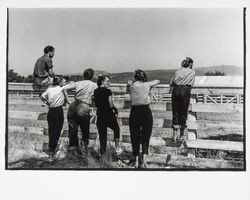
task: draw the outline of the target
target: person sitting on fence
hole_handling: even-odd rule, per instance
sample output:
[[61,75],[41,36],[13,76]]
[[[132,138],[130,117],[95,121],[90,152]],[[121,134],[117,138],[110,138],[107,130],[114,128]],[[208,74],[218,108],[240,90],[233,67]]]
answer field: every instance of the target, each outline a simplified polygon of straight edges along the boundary
[[146,156],[148,153],[149,143],[152,131],[153,124],[153,120],[152,113],[149,106],[150,102],[150,98],[149,94],[152,87],[160,83],[159,79],[147,82],[147,77],[145,72],[141,70],[136,70],[134,76],[134,81],[129,81],[127,86],[130,93],[131,99],[131,109],[129,118],[129,122],[130,134],[133,152],[133,154],[135,157],[135,168],[139,167],[139,162],[140,144],[142,144],[142,160],[141,167],[147,167],[147,160]]
[[94,98],[95,104],[97,108],[97,127],[99,135],[100,145],[100,154],[102,155],[106,152],[107,138],[107,127],[111,128],[114,132],[114,139],[115,143],[116,153],[118,156],[122,151],[123,150],[119,147],[120,129],[117,120],[118,111],[116,107],[114,106],[112,98],[112,93],[110,89],[108,89],[110,84],[110,77],[105,75],[99,75],[98,78],[97,83],[98,87],[94,92]]
[[184,132],[186,128],[186,123],[188,111],[188,109],[190,102],[190,92],[195,80],[195,71],[192,69],[193,61],[191,58],[187,57],[186,59],[182,61],[181,66],[181,68],[176,71],[173,76],[170,83],[170,93],[172,93],[172,113],[173,117],[172,121],[173,135],[172,139],[175,144],[180,138],[180,140],[185,139],[184,134]]
[[[92,103],[92,99],[94,91],[97,87],[97,84],[93,82],[92,81],[94,74],[94,73],[93,69],[86,69],[83,73],[83,78],[84,80],[72,83],[63,87],[64,90],[76,89],[75,97],[74,101],[70,104],[67,115],[69,130],[68,129],[69,137],[69,151],[75,155],[79,153],[82,153],[82,146],[84,145],[87,154],[89,140],[90,118],[90,104]],[[79,124],[82,134],[82,139],[78,141],[78,128]]]
[[62,90],[62,87],[64,83],[64,80],[58,77],[54,77],[52,87],[49,88],[40,96],[41,100],[49,106],[49,109],[47,117],[48,124],[49,140],[49,152],[48,152],[52,157],[55,153],[55,152],[63,125],[64,121],[64,117],[63,110],[62,106],[66,104],[67,103],[69,104],[68,96],[66,91]]
[[53,64],[52,59],[55,53],[55,48],[52,46],[46,46],[44,49],[44,55],[39,58],[38,59],[35,64],[33,74],[34,78],[34,82],[33,85],[34,89],[41,89],[45,88],[45,90],[48,86],[48,85],[52,84],[53,80],[53,76],[54,78],[55,74],[53,71]]

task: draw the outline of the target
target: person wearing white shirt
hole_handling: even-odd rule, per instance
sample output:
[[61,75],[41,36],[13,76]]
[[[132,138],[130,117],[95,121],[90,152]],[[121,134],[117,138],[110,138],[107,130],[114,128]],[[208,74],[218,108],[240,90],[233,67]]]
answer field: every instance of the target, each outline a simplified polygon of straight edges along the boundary
[[49,106],[49,109],[47,117],[48,124],[49,138],[49,154],[53,156],[55,152],[58,142],[63,125],[64,121],[63,108],[61,107],[65,104],[65,100],[68,104],[69,103],[68,99],[67,92],[62,90],[63,80],[58,77],[54,77],[52,86],[49,88],[40,96],[41,100]]

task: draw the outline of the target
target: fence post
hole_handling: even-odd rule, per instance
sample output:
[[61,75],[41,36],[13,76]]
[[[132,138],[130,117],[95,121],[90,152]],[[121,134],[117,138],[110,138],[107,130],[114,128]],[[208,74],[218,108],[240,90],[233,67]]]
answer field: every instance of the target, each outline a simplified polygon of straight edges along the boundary
[[[192,112],[192,108],[192,104],[195,104],[196,102],[196,94],[192,94],[190,98],[191,110],[191,112],[188,113],[187,123],[188,129],[188,135],[187,139],[190,140],[196,140],[197,138],[197,130],[196,132],[197,126],[196,122],[197,118],[197,114],[194,112]],[[188,152],[188,157],[194,158],[195,156],[195,149],[189,149]]]

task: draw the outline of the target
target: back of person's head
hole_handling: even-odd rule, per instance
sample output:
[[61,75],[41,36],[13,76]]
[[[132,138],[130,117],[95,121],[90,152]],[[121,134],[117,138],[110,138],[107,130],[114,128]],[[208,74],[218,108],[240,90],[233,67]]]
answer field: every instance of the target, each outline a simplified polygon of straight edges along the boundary
[[53,85],[59,85],[60,81],[61,83],[61,78],[59,76],[55,76],[53,79]]
[[52,46],[49,45],[44,48],[44,53],[47,54],[50,52],[52,52],[56,49]]
[[106,78],[110,79],[111,78],[107,75],[98,75],[97,82],[98,87],[100,87],[102,85],[103,81],[105,81]]
[[187,61],[185,60],[183,60],[181,64],[182,67],[187,68],[188,66]]
[[136,71],[135,69],[134,79],[135,81],[139,81],[146,82],[147,80],[147,76],[145,72],[143,70],[137,69]]
[[84,80],[92,80],[92,79],[94,75],[94,70],[90,68],[88,69],[87,69],[83,72],[83,76]]
[[194,63],[193,59],[189,57],[186,57],[187,64],[189,67],[189,65]]

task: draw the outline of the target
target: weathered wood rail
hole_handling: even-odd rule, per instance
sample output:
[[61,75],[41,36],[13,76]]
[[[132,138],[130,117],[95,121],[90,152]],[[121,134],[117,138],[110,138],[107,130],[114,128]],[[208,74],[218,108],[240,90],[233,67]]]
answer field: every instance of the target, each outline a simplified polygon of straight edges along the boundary
[[[240,84],[236,85],[220,86],[196,84],[192,90],[192,95],[187,124],[188,128],[187,139],[184,143],[173,144],[170,139],[172,134],[171,125],[172,116],[171,109],[171,96],[169,93],[169,85],[160,85],[152,89],[151,94],[152,102],[150,106],[153,112],[154,121],[152,137],[150,141],[150,152],[152,152],[152,160],[168,165],[201,168],[235,168],[242,169],[244,165],[243,161],[231,161],[200,158],[195,157],[197,149],[207,149],[236,152],[244,153],[244,149],[243,140],[239,141],[221,141],[208,139],[211,136],[228,135],[232,134],[243,135],[243,88]],[[25,84],[9,83],[8,88],[8,132],[14,132],[47,135],[48,129],[46,120],[48,109],[44,105],[33,88],[31,84]],[[119,110],[118,120],[121,130],[121,140],[125,145],[129,146],[130,140],[128,122],[130,107],[130,98],[126,90],[126,84],[112,84],[110,88],[114,94],[114,103]],[[90,131],[90,139],[95,140],[98,138],[97,130],[95,124],[95,109],[93,106]],[[66,117],[67,107],[64,108],[65,120],[61,137],[67,137],[68,133],[67,128],[67,119]],[[113,134],[109,129],[108,134],[108,140],[113,141]],[[210,115],[214,115],[213,119],[206,120],[210,117],[203,118],[204,114]],[[219,95],[220,99],[211,98],[211,91],[213,91],[213,95]],[[179,152],[185,152],[189,158],[180,156]]]

